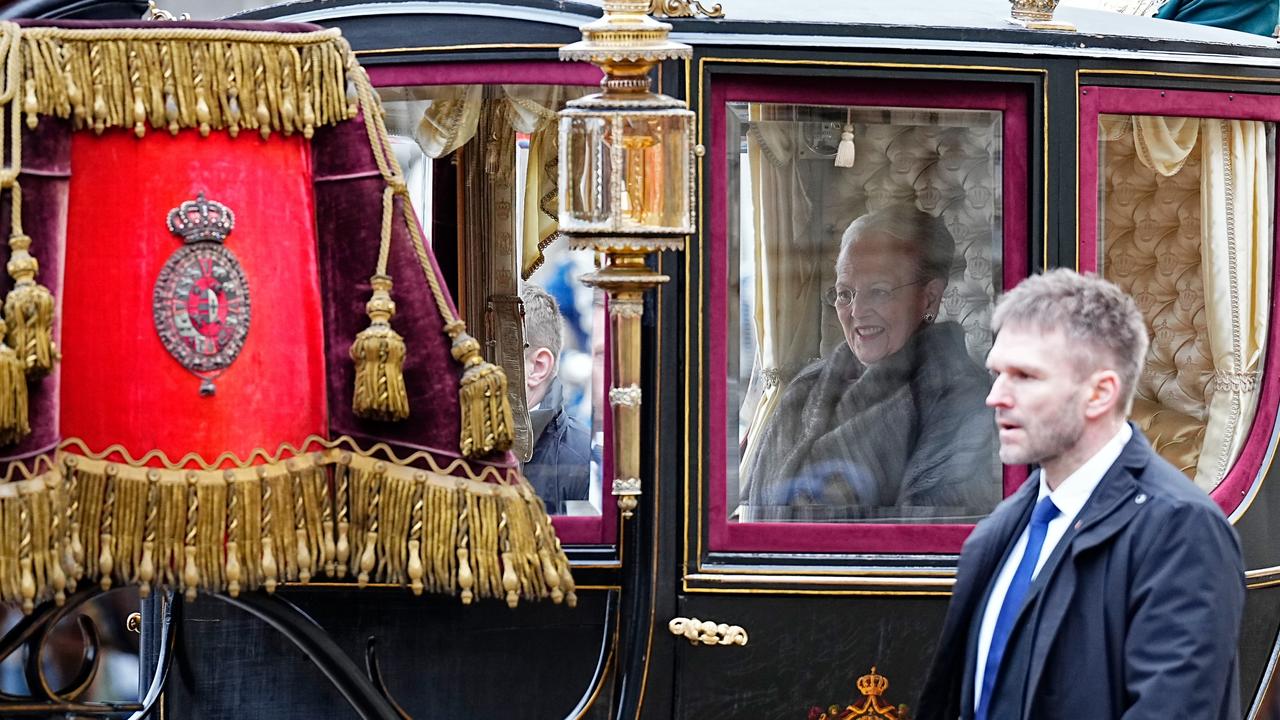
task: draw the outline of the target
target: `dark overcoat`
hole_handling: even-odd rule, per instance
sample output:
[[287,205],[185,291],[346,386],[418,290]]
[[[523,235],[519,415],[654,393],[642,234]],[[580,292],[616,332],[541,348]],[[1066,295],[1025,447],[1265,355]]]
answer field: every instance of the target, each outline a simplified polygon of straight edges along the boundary
[[[1241,717],[1236,653],[1244,596],[1243,561],[1237,535],[1219,508],[1182,474],[1155,454],[1136,426],[1133,436],[1035,578],[1009,641],[991,704],[990,720],[1044,720],[1088,718],[1237,720]],[[976,640],[991,583],[1029,519],[1038,494],[1038,472],[976,527],[962,549],[954,590],[935,660],[918,705],[917,720],[972,719]]]
[[590,432],[585,425],[569,414],[564,406],[562,385],[554,378],[538,409],[530,413],[534,442],[532,455],[522,468],[525,475],[544,502],[549,513],[563,515],[566,511],[565,501],[588,499],[590,475]]

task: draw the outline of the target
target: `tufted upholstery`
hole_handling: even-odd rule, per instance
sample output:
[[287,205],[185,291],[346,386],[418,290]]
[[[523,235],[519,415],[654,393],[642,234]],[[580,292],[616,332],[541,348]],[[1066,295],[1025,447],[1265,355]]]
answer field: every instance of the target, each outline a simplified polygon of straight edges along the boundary
[[1197,145],[1179,172],[1165,178],[1138,161],[1129,116],[1102,116],[1100,134],[1100,214],[1102,225],[1102,273],[1134,297],[1151,331],[1151,345],[1139,383],[1132,417],[1162,456],[1193,478],[1203,443],[1213,389],[1214,368],[1208,342],[1201,258],[1200,150]]
[[[836,235],[825,266],[833,266],[842,230],[857,216],[900,202],[914,202],[921,210],[942,218],[956,240],[956,260],[942,304],[939,320],[955,321],[964,327],[969,355],[982,364],[991,345],[990,318],[996,286],[992,279],[1000,277],[1001,222],[999,128],[998,113],[854,110],[856,161],[854,168],[829,168],[832,174],[824,201]],[[838,326],[833,315],[824,326],[824,350],[828,348],[829,329],[838,341]]]

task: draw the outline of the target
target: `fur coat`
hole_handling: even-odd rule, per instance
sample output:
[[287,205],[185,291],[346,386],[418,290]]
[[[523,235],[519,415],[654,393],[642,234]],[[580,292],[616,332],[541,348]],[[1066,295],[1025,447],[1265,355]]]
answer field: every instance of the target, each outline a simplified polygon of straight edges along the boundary
[[984,405],[990,376],[967,355],[962,327],[948,322],[921,327],[898,352],[868,367],[861,364],[845,343],[831,356],[803,370],[785,390],[778,407],[762,430],[759,448],[743,480],[743,521],[935,518],[963,522],[987,514],[1002,496],[993,412]]

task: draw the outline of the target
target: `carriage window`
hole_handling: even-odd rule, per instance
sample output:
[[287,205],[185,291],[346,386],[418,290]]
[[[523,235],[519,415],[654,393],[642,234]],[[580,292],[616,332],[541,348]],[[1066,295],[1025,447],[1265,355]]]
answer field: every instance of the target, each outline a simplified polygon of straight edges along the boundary
[[515,450],[525,474],[553,515],[601,517],[602,417],[600,395],[603,380],[595,355],[603,356],[603,305],[577,278],[593,268],[590,255],[569,252],[557,234],[557,112],[569,101],[599,89],[595,86],[460,84],[386,87],[379,89],[392,142],[414,205],[438,257],[456,257],[460,309],[471,331],[482,341],[488,358],[506,370],[516,430]]
[[1002,280],[1003,215],[1002,194],[1003,111],[730,102],[727,109],[729,304],[727,515],[729,522],[821,521],[970,523],[989,512],[1003,495],[993,419],[984,402],[990,379],[982,364],[991,343],[990,314]]
[[1098,125],[1098,270],[1132,294],[1148,323],[1152,342],[1139,383],[1132,418],[1146,433],[1157,451],[1208,491],[1222,481],[1244,445],[1258,402],[1271,303],[1275,153],[1275,123],[1252,120],[1101,114]]

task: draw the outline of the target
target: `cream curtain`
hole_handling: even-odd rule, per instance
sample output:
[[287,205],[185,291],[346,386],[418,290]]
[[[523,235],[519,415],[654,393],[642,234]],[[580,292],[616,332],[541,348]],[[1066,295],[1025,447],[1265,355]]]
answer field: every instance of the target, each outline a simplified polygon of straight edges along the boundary
[[503,85],[502,107],[508,114],[514,129],[530,136],[525,175],[521,239],[522,249],[521,277],[527,280],[544,262],[543,252],[557,237],[558,194],[558,112],[566,102],[597,90],[589,87]]
[[530,135],[528,162],[525,170],[523,216],[520,220],[521,279],[528,279],[544,261],[542,252],[557,236],[558,112],[568,101],[595,91],[594,87],[539,85],[502,85],[486,97],[484,85],[428,87],[416,90],[415,97],[429,101],[418,122],[414,138],[429,157],[438,158],[449,154],[475,137],[481,114],[500,112],[513,131]]
[[1259,377],[1268,329],[1272,263],[1271,210],[1266,131],[1262,122],[1209,119],[1202,124],[1202,147],[1207,170],[1202,175],[1202,192],[1204,240],[1202,249],[1209,337],[1215,365],[1215,385],[1205,440],[1197,471],[1197,483],[1209,488],[1220,482],[1243,445],[1254,415],[1260,386]]
[[437,86],[423,88],[415,94],[418,98],[430,101],[419,121],[414,137],[427,156],[436,159],[446,156],[472,139],[475,135],[483,103],[483,86],[479,85],[464,86]]
[[1201,149],[1201,254],[1208,338],[1215,374],[1204,441],[1197,466],[1196,483],[1209,491],[1222,480],[1243,445],[1254,415],[1260,386],[1258,381],[1268,329],[1272,258],[1270,185],[1266,126],[1262,122],[1134,116],[1133,125],[1138,156],[1145,166],[1165,176],[1175,175],[1198,142]]
[[[767,121],[792,119],[783,108],[765,108],[753,103],[750,108],[751,125],[748,134],[748,160],[751,179],[754,247],[742,251],[755,253],[754,328],[758,341],[754,365],[762,370],[754,374],[745,397],[759,396],[749,427],[758,429],[773,411],[789,380],[819,353],[820,341],[823,250],[808,230],[814,207],[801,180],[797,159],[796,123]],[[759,433],[751,432],[744,450],[741,467],[750,467]]]

